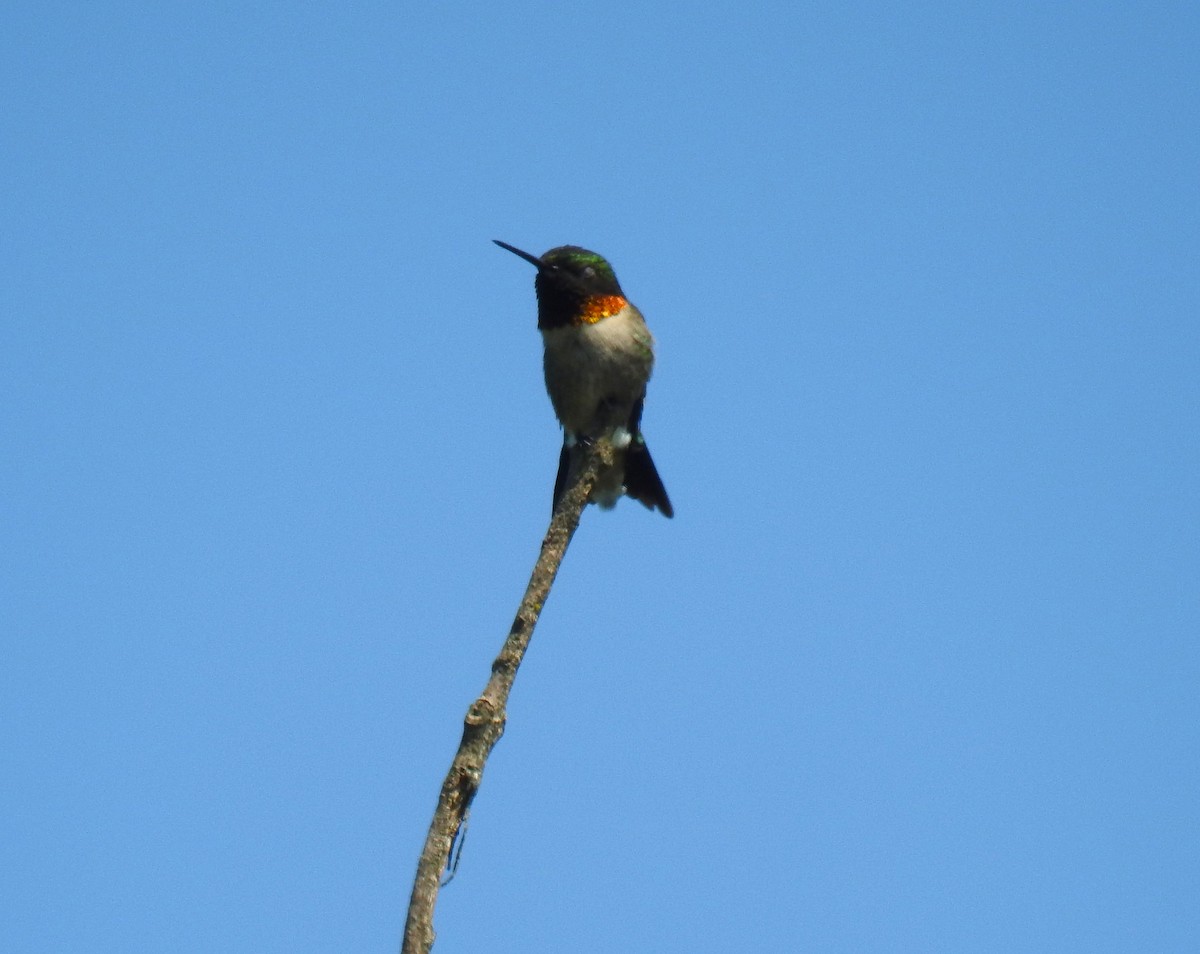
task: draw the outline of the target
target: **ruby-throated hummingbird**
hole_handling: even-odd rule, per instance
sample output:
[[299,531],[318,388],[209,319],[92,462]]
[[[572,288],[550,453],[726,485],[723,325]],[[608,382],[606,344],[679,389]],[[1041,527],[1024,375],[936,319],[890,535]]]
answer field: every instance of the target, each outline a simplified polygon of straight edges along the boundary
[[543,336],[545,382],[554,409],[565,433],[553,498],[554,508],[565,491],[572,449],[600,436],[611,439],[616,455],[616,466],[599,476],[591,500],[610,509],[623,493],[671,518],[674,511],[639,428],[646,388],[654,362],[653,339],[639,310],[625,298],[611,265],[599,254],[576,246],[559,246],[538,257],[495,239],[495,243],[533,264],[537,269],[535,288],[538,304],[538,326]]

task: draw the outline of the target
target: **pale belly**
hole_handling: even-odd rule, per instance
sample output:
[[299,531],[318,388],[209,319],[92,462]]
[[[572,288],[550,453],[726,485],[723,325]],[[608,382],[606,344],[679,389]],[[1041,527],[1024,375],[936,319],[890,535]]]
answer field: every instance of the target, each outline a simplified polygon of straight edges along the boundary
[[543,332],[545,346],[544,365],[547,390],[559,420],[568,431],[593,436],[609,428],[626,424],[636,402],[643,398],[653,365],[652,339],[641,318],[624,312],[595,323],[574,328],[549,329]]

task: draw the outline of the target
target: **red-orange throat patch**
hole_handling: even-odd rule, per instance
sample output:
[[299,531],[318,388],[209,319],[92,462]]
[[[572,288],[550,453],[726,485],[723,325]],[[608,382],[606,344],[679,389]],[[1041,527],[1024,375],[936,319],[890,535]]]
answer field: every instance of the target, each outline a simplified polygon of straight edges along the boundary
[[576,322],[578,324],[593,324],[603,319],[617,314],[626,307],[628,303],[626,299],[619,295],[593,296],[584,302]]

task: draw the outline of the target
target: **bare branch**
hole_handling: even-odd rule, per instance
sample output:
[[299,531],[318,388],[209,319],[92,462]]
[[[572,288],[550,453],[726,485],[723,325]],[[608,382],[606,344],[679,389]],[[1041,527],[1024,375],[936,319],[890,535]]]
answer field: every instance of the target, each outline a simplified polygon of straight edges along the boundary
[[508,698],[518,670],[547,597],[600,470],[613,465],[613,448],[607,440],[598,440],[586,452],[572,455],[572,473],[568,479],[568,488],[553,515],[524,596],[509,633],[492,667],[492,674],[482,694],[468,707],[461,741],[442,786],[434,816],[420,856],[407,915],[401,954],[428,954],[434,942],[433,915],[442,876],[450,865],[450,854],[479,787],[488,755],[504,731]]

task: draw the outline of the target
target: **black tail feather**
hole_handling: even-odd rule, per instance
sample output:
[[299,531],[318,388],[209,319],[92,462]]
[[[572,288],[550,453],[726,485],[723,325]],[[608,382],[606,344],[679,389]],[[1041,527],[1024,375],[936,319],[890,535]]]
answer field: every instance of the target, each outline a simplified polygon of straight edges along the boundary
[[[643,438],[640,433],[635,436],[626,450],[618,453],[618,460],[623,456],[624,472],[623,481],[626,495],[652,510],[658,508],[667,518],[673,518],[674,512],[667,493]],[[561,451],[552,500],[552,513],[556,509],[567,488],[567,483],[572,465],[572,456],[583,451],[585,444],[568,445],[565,441]]]
[[624,480],[626,495],[638,501],[651,510],[658,508],[667,518],[672,518],[674,514],[668,495],[641,433],[636,433],[625,453],[625,471]]
[[560,454],[559,465],[554,487],[552,501],[552,515],[557,509],[560,501],[566,489],[567,480],[570,469],[570,459],[571,449],[565,441]]

